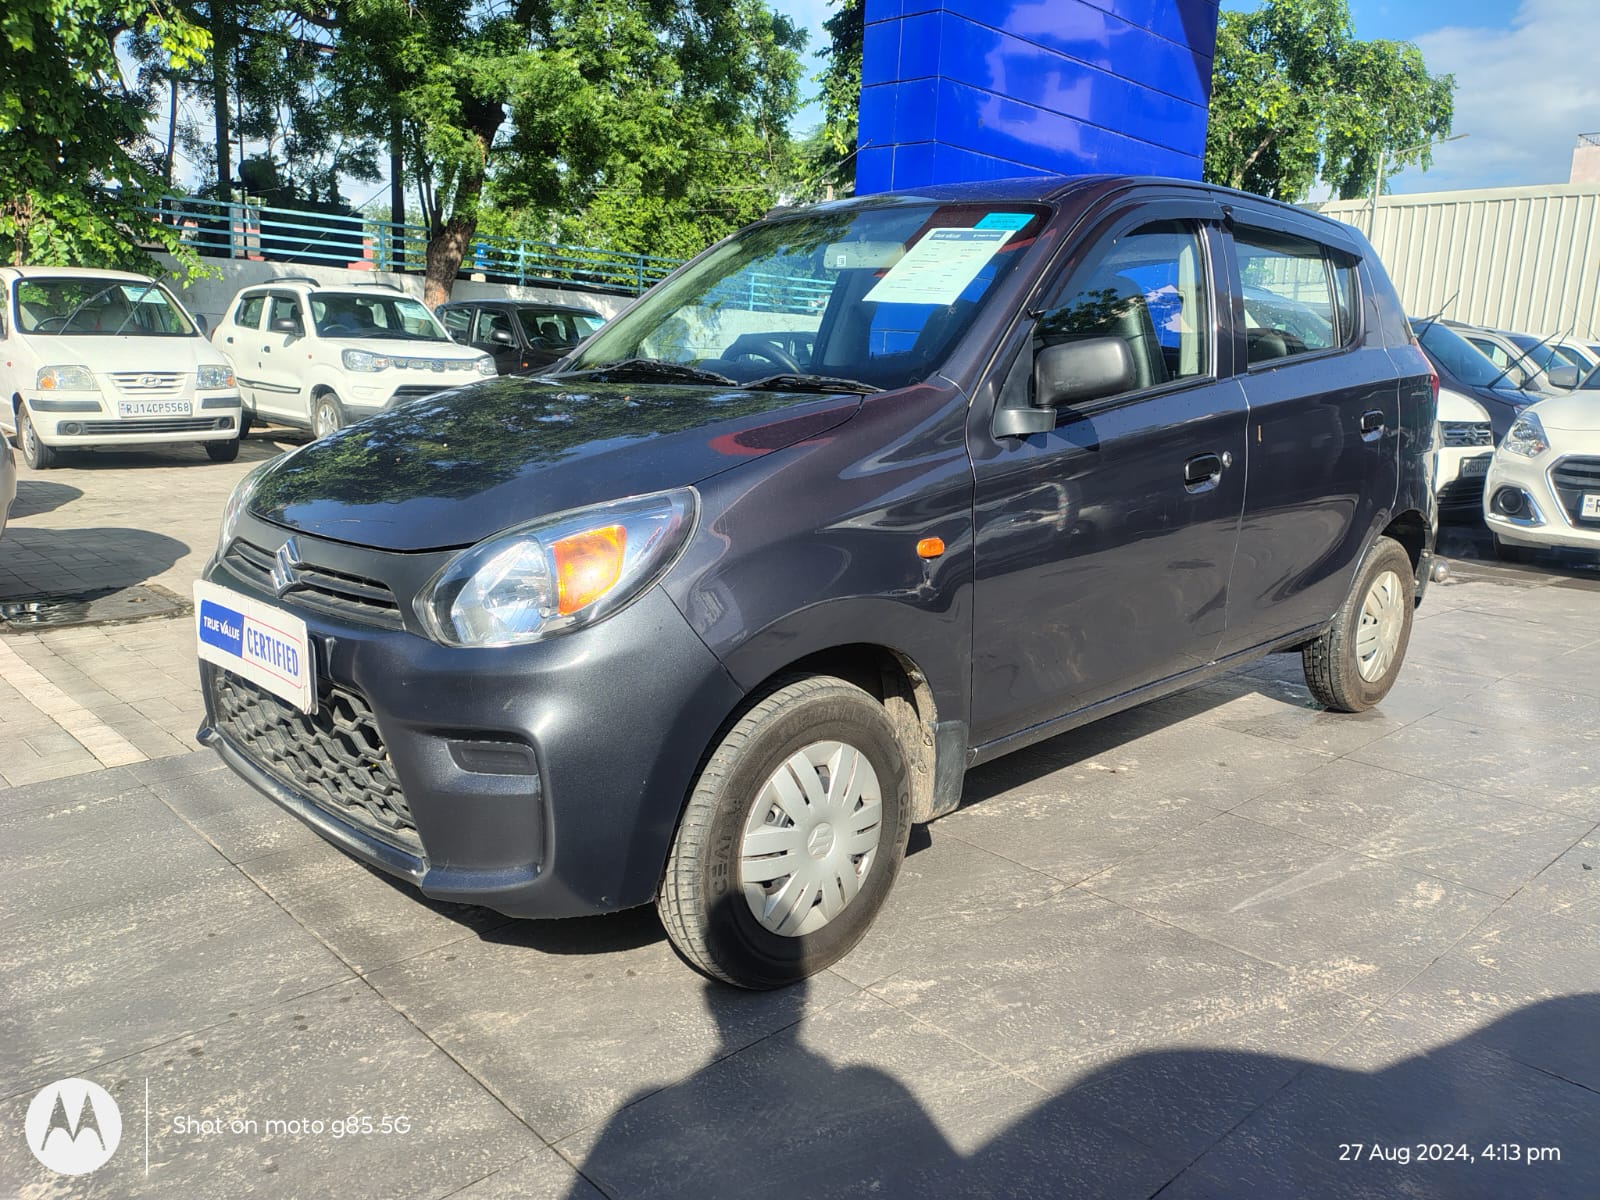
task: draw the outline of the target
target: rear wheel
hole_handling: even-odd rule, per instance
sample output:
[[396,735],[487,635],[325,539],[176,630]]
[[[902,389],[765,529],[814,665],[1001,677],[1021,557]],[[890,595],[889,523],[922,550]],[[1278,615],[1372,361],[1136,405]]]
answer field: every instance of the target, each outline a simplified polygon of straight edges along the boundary
[[730,727],[704,764],[675,838],[658,899],[658,910],[674,946],[697,970],[738,986],[759,989],[780,987],[824,969],[848,952],[864,935],[891,888],[904,855],[909,829],[910,808],[904,755],[882,705],[865,691],[834,677],[812,676],[790,679],[765,695]]
[[234,461],[238,458],[240,446],[240,438],[234,438],[225,440],[208,441],[204,443],[206,453],[213,462],[225,463]]
[[1414,608],[1415,584],[1410,558],[1403,546],[1388,537],[1381,537],[1373,546],[1356,577],[1351,591],[1329,629],[1302,649],[1305,678],[1313,697],[1326,708],[1344,712],[1362,712],[1381,701],[1396,680],[1408,644]]
[[46,470],[55,467],[59,460],[58,452],[41,441],[25,406],[21,406],[17,411],[17,441],[25,462],[33,470]]
[[312,415],[313,433],[318,438],[326,437],[346,425],[345,415],[338,397],[333,392],[325,391],[317,395],[314,402]]

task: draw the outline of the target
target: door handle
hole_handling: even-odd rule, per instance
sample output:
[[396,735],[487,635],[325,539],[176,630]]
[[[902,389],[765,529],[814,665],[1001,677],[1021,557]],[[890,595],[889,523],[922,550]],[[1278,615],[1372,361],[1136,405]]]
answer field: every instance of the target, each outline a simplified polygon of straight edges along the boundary
[[229,344],[233,344],[234,340],[233,336],[230,335],[225,338],[225,341]]
[[1194,492],[1204,490],[1216,484],[1220,479],[1224,465],[1223,459],[1215,453],[1207,453],[1193,457],[1184,463],[1184,483],[1187,490]]
[[1369,438],[1382,432],[1386,425],[1386,418],[1381,410],[1370,410],[1362,414],[1360,421],[1360,428],[1363,436]]
[[262,347],[262,351],[265,353],[270,353],[272,348],[269,344]]

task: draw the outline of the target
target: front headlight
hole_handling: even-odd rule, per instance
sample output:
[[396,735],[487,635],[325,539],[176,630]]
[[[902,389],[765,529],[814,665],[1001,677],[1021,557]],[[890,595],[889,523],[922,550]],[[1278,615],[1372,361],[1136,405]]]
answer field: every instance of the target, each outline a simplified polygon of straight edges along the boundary
[[628,604],[657,581],[675,559],[693,528],[699,498],[693,489],[677,489],[574,510],[505,531],[455,556],[418,595],[417,614],[434,639],[448,645],[489,647],[521,644],[598,622]]
[[198,390],[212,390],[232,388],[235,386],[235,376],[231,367],[224,365],[205,364],[198,367],[196,386]]
[[92,372],[84,366],[70,364],[46,366],[39,369],[36,378],[36,387],[42,391],[97,391],[98,387]]
[[485,376],[494,376],[497,372],[492,358],[488,356],[484,356],[476,360],[475,366],[478,374]]
[[1513,424],[1501,444],[1501,448],[1511,453],[1530,458],[1534,458],[1549,448],[1549,443],[1538,417],[1530,412],[1523,412]]
[[271,463],[263,463],[240,480],[231,493],[226,503],[221,522],[215,556],[220,557],[233,539],[239,518],[248,506],[254,494],[264,470]]
[[389,357],[357,349],[346,349],[341,353],[344,367],[352,371],[369,373],[381,371],[391,366]]

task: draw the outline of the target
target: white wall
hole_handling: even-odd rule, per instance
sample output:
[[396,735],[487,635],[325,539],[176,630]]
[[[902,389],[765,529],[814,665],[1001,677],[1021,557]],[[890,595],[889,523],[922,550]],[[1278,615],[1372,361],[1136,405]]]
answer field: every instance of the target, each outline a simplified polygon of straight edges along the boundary
[[[188,310],[204,317],[211,328],[215,328],[232,298],[243,288],[287,276],[310,277],[330,286],[381,283],[397,287],[421,300],[425,281],[421,275],[365,270],[355,270],[319,265],[204,258],[203,265],[221,271],[219,278],[190,278],[176,289]],[[554,287],[525,287],[457,279],[452,290],[452,301],[485,298],[526,300],[575,305],[594,309],[609,319],[633,299],[627,296]],[[182,281],[182,273],[175,259],[160,254],[157,259]]]

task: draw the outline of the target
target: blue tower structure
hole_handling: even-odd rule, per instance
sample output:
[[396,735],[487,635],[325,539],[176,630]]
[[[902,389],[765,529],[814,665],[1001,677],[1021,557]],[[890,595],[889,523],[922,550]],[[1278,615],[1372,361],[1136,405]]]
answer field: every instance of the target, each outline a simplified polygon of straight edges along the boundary
[[1201,174],[1218,18],[1218,0],[866,0],[856,180],[858,194],[1029,174],[1128,173],[1198,178]]

